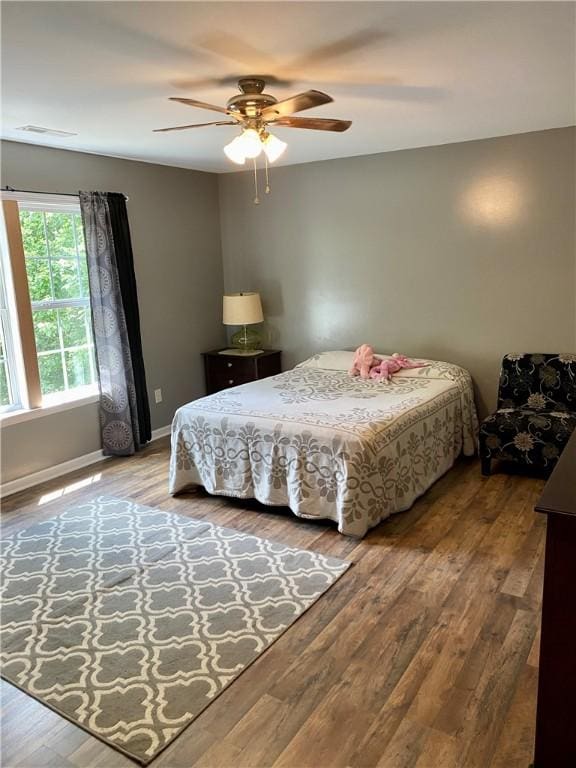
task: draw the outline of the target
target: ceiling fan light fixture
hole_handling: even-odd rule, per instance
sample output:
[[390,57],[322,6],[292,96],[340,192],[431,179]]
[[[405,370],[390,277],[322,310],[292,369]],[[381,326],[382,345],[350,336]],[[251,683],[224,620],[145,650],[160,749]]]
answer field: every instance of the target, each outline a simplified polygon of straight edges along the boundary
[[230,160],[236,164],[243,165],[245,162],[246,157],[241,139],[241,136],[237,136],[228,144],[224,146],[223,151]]
[[287,144],[268,132],[264,139],[262,140],[263,148],[269,162],[272,163],[276,160],[283,154],[287,147]]
[[238,138],[239,144],[242,148],[245,158],[253,159],[259,156],[262,150],[262,143],[258,131],[252,128],[248,128],[243,130],[242,134]]

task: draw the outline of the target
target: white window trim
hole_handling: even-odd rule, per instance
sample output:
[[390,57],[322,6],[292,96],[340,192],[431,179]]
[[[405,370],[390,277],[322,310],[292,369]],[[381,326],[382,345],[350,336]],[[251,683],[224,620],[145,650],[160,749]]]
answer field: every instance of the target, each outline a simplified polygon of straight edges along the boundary
[[5,371],[6,378],[12,400],[10,404],[1,407],[0,413],[21,407],[21,397],[19,383],[17,349],[11,325],[11,311],[8,301],[8,293],[6,281],[6,271],[3,256],[0,256],[0,333],[2,336],[4,349]]
[[83,393],[67,399],[63,398],[54,398],[54,401],[37,408],[26,409],[22,408],[5,411],[0,414],[0,428],[7,426],[48,416],[63,411],[99,402],[100,398],[99,390],[97,385],[83,388]]
[[[23,354],[19,334],[14,332],[11,326],[9,347],[10,362],[13,366],[11,376],[15,381],[15,393],[18,401],[0,410],[0,415],[11,413],[17,410],[27,409],[28,404],[25,393],[19,389],[24,376]],[[16,307],[14,301],[14,287],[9,252],[9,248],[3,209],[0,204],[0,257],[2,264],[6,306],[8,311],[8,322],[12,326],[12,319],[16,314]]]
[[13,200],[19,203],[21,208],[25,208],[29,210],[44,210],[51,208],[65,210],[75,209],[79,212],[79,197],[72,195],[60,195],[45,193],[13,192],[1,190],[1,200]]

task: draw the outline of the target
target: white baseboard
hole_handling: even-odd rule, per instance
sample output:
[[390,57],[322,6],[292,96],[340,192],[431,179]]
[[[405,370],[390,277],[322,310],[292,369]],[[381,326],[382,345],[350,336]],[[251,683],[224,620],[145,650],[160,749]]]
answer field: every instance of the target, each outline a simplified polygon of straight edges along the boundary
[[[103,455],[102,450],[98,450],[59,464],[51,466],[39,471],[0,485],[0,499],[31,487],[74,471],[111,457]],[[166,436],[170,434],[172,425],[168,425],[152,431],[151,442]]]
[[151,442],[171,434],[171,424],[165,426],[152,431]]

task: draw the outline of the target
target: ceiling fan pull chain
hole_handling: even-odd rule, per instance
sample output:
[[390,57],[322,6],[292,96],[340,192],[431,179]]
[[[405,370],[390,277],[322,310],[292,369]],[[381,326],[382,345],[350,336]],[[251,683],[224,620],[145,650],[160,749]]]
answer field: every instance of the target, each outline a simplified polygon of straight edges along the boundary
[[268,158],[266,154],[265,155],[265,178],[266,180],[265,193],[268,194],[270,193],[271,189],[269,182],[269,169]]
[[257,171],[256,160],[254,157],[253,159],[254,177],[255,195],[254,200],[254,204],[259,204],[260,200],[258,196],[258,188]]

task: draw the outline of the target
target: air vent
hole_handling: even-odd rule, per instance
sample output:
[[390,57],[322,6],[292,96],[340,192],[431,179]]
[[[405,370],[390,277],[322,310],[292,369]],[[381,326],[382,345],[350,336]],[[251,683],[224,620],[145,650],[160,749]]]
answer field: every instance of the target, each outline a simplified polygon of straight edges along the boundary
[[76,133],[54,129],[51,129],[44,127],[32,125],[27,125],[16,128],[17,130],[39,134],[62,137],[73,136],[77,135]]

